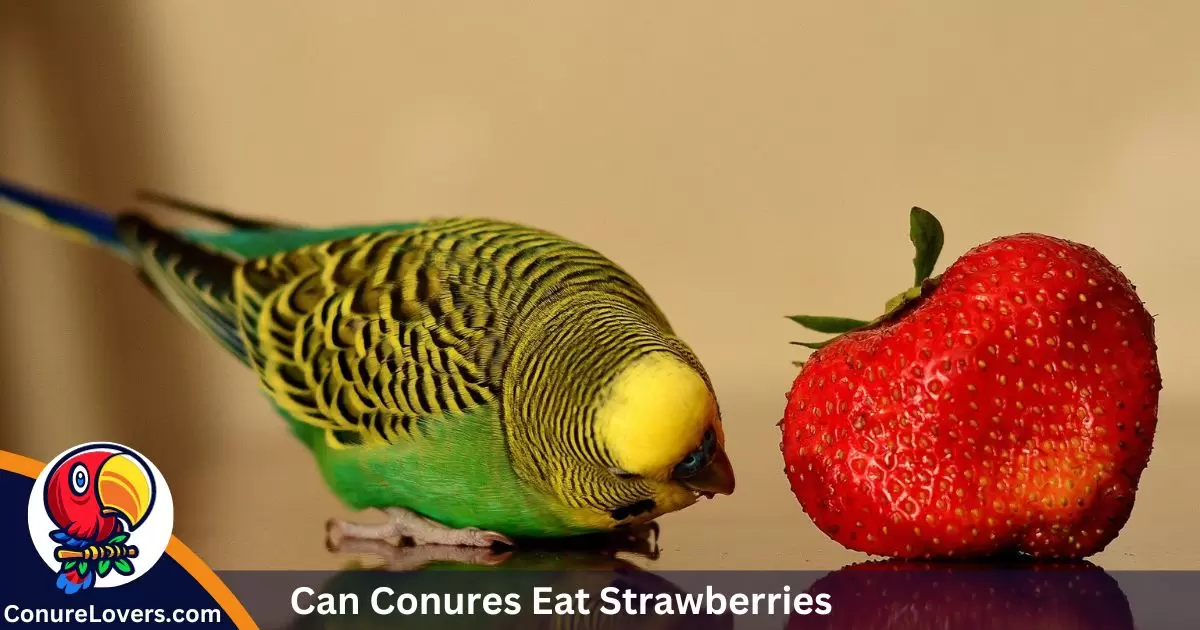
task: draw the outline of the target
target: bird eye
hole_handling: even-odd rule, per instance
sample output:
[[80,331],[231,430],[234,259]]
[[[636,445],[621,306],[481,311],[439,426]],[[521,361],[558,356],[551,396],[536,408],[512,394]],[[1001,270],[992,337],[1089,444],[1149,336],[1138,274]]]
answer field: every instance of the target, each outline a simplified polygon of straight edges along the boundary
[[72,492],[77,495],[82,495],[87,491],[89,484],[89,474],[86,468],[81,462],[72,467],[70,474],[70,484]]
[[678,479],[687,479],[701,471],[711,460],[715,445],[715,434],[711,428],[704,434],[702,442],[699,447],[687,455],[674,469],[673,476]]

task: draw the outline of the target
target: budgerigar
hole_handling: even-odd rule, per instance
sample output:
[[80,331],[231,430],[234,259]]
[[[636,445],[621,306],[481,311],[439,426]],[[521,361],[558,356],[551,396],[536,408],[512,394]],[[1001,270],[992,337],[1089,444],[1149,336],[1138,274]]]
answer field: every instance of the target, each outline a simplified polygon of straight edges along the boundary
[[382,509],[389,517],[381,525],[331,520],[342,536],[475,546],[512,543],[512,537],[556,537],[600,531],[645,522],[692,505],[699,497],[733,493],[735,485],[716,397],[706,370],[637,280],[595,250],[538,229],[486,219],[444,219],[378,226],[312,229],[256,221],[166,198],[157,201],[223,223],[223,230],[199,232],[167,229],[136,213],[109,214],[0,180],[0,205],[16,216],[107,248],[132,264],[141,279],[176,312],[206,333],[255,373],[265,395],[313,456],[331,490],[353,510]]

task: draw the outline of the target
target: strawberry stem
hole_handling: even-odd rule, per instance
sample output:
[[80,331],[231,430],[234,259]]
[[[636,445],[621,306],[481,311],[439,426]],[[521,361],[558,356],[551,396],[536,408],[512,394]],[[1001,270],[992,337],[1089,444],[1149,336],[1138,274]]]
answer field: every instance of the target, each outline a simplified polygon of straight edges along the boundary
[[[940,223],[933,214],[919,207],[914,207],[910,210],[909,225],[909,237],[915,249],[913,261],[915,279],[912,286],[889,300],[885,305],[885,313],[871,321],[840,317],[797,315],[787,316],[792,320],[811,331],[836,335],[825,342],[790,342],[795,345],[817,350],[827,345],[846,333],[875,327],[909,307],[937,285],[939,278],[931,276],[944,245],[944,232]],[[804,362],[793,362],[798,365]]]
[[921,293],[921,286],[915,286],[891,298],[885,305],[885,316],[898,310],[907,303],[919,297]]

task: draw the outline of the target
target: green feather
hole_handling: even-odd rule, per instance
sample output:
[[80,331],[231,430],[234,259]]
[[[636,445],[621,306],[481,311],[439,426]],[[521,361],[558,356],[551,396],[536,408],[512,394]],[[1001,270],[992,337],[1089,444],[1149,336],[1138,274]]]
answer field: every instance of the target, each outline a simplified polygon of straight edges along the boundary
[[420,223],[394,223],[396,224],[368,225],[328,228],[264,230],[239,230],[218,232],[206,231],[190,231],[184,233],[184,237],[191,242],[207,246],[220,251],[232,253],[244,258],[256,258],[293,250],[298,248],[356,236],[360,234],[408,230]]
[[588,529],[574,526],[563,517],[561,505],[552,502],[547,494],[532,491],[514,472],[505,445],[500,423],[490,408],[473,414],[435,418],[423,424],[429,429],[421,438],[398,444],[369,445],[334,449],[326,443],[324,430],[297,420],[277,406],[277,411],[288,420],[294,434],[312,450],[324,479],[339,498],[352,509],[383,508],[400,505],[441,523],[454,527],[475,527],[504,532],[513,536],[563,536],[586,533]]

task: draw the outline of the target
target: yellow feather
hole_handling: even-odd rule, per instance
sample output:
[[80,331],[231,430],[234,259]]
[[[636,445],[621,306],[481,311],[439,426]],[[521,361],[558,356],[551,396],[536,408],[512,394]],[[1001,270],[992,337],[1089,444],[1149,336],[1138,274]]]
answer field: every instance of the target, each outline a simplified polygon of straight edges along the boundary
[[85,245],[96,245],[96,240],[83,230],[75,229],[55,222],[40,213],[0,196],[0,204],[5,209],[9,210],[12,216],[30,225],[50,232],[69,241]]
[[597,413],[597,430],[620,467],[628,472],[658,479],[665,479],[677,463],[699,443],[706,429],[713,425],[717,415],[716,402],[705,380],[695,369],[672,354],[659,352],[645,356],[627,367],[613,383],[609,396]]

